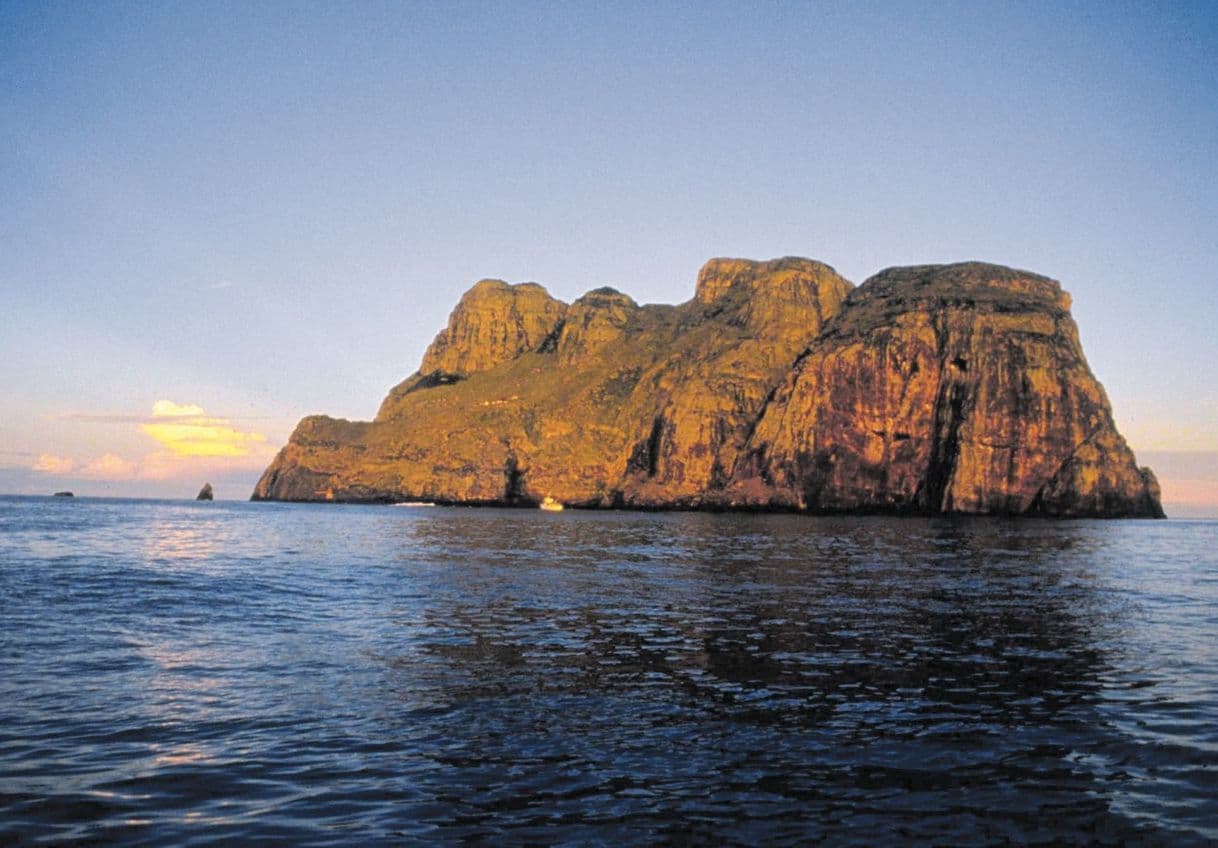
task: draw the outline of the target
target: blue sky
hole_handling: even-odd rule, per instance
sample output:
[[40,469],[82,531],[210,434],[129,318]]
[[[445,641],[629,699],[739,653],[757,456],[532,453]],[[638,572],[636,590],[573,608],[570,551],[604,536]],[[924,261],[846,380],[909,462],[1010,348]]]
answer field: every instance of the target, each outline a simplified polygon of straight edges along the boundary
[[[482,276],[539,281],[564,300],[609,283],[644,301],[678,302],[690,298],[697,269],[708,257],[806,255],[828,262],[857,283],[888,265],[982,259],[1055,276],[1072,293],[1084,347],[1140,460],[1173,468],[1165,489],[1218,514],[1218,291],[1218,8],[1212,4],[750,3],[33,4],[0,2],[0,360],[0,491],[189,495],[211,476],[221,497],[247,497],[259,467],[304,413],[370,418],[387,388],[411,372],[462,291]],[[241,445],[241,455],[206,454],[206,445]]]

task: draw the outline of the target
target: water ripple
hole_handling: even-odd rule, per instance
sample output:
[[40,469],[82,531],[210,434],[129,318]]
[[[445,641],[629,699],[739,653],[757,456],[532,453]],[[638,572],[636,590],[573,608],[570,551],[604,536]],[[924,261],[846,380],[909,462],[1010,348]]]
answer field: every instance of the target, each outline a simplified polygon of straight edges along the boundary
[[323,845],[361,843],[620,844],[1207,844],[1218,841],[1218,526],[1205,522],[1006,522],[513,511],[0,498],[0,842],[21,844],[72,841],[163,845],[261,840]]

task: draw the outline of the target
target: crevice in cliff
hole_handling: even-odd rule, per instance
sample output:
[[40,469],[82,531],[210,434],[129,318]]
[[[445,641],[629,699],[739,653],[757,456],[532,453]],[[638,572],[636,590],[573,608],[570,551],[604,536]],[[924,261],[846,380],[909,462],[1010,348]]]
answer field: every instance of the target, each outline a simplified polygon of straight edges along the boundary
[[545,336],[538,348],[537,352],[543,354],[552,354],[557,352],[559,339],[566,324],[566,320],[564,319],[558,322],[552,331]]
[[[783,384],[779,382],[768,391],[751,419],[747,421],[740,443],[743,446],[747,446],[751,443],[759,423],[765,416],[769,407]],[[803,355],[795,359],[796,365]],[[792,369],[796,366],[792,365]]]
[[794,479],[803,479],[801,510],[820,511],[825,508],[824,494],[831,484],[837,457],[835,452],[821,449],[811,453],[800,450],[794,458]]
[[276,464],[272,464],[257,485],[252,499],[257,500],[270,499],[277,496],[277,486],[280,476],[280,471]]
[[454,384],[466,379],[465,375],[445,372],[437,370],[425,375],[420,376],[417,381],[402,392],[400,396],[406,396],[416,391]]
[[654,477],[658,471],[660,455],[663,444],[665,420],[661,414],[654,417],[647,439],[635,444],[627,463],[627,474],[634,474],[644,473],[649,477]]
[[968,395],[968,385],[953,381],[942,386],[936,402],[933,429],[935,436],[926,476],[926,505],[931,511],[948,512],[953,510],[949,490],[959,457],[960,447],[960,429],[964,422]]
[[505,502],[509,504],[516,504],[524,499],[524,481],[527,470],[521,468],[515,452],[508,454],[504,464],[504,476],[505,480],[504,497]]
[[658,464],[663,435],[664,421],[663,416],[656,416],[647,442],[647,473],[649,477],[654,477],[658,470]]
[[1026,511],[1031,514],[1051,514],[1055,511],[1049,509],[1046,500],[1049,491],[1058,486],[1063,475],[1083,448],[1098,437],[1103,432],[1102,428],[1097,428],[1071,448],[1063,460],[1037,491]]

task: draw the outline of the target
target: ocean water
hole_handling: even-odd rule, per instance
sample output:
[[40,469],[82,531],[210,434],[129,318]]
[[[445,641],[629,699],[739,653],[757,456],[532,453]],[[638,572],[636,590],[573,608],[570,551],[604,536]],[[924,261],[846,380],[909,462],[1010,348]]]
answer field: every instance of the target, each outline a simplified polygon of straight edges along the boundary
[[1196,845],[1218,843],[1218,522],[1079,522],[842,518],[141,501],[0,497],[0,843],[214,844],[255,841],[302,844]]

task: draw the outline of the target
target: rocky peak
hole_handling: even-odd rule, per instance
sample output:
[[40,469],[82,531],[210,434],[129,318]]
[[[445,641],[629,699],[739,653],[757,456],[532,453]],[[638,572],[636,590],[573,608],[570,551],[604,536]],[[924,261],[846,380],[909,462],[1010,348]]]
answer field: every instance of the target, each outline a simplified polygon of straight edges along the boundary
[[712,309],[739,310],[733,322],[747,327],[761,335],[771,334],[776,327],[797,323],[814,334],[825,321],[837,314],[853,286],[830,266],[814,260],[794,256],[766,261],[720,258],[709,260],[699,272],[695,298],[696,302]]
[[1068,313],[1072,300],[1057,281],[1033,273],[981,262],[887,268],[874,275],[851,293],[849,304],[858,321],[862,313],[854,307],[884,300],[892,310],[927,309],[949,307],[972,307],[987,311],[1026,312],[1039,310],[1056,314]]
[[439,333],[426,352],[420,367],[420,374],[440,373],[462,375],[484,371],[529,351],[538,350],[558,328],[566,311],[566,304],[550,296],[545,288],[535,283],[509,284],[501,280],[487,279],[479,282],[463,295],[450,317],[447,327]]
[[828,279],[841,279],[833,268],[815,260],[799,257],[786,257],[765,261],[721,257],[708,260],[699,271],[695,296],[700,303],[711,304],[729,293],[740,292],[752,295],[790,297],[812,285],[819,288],[819,282]]
[[558,343],[557,350],[560,362],[566,366],[598,350],[621,337],[624,333],[626,325],[639,308],[638,304],[630,297],[610,287],[602,287],[589,292],[575,301],[567,310]]

